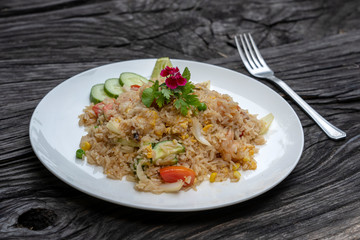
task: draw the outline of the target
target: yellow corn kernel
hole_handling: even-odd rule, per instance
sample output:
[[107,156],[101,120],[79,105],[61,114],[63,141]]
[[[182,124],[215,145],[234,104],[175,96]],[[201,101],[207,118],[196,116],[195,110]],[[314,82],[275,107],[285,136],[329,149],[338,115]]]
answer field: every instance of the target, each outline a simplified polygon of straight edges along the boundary
[[148,158],[152,158],[152,148],[150,143],[146,148],[147,153],[146,156]]
[[232,170],[235,171],[236,170],[240,167],[240,163],[235,163],[237,164],[233,165]]
[[172,126],[171,131],[174,135],[175,134],[179,133],[179,130],[177,128],[173,127]]
[[242,159],[244,160],[242,161],[247,162],[251,160],[247,157],[246,157]]
[[250,168],[251,170],[255,170],[257,168],[257,164],[256,161],[252,161],[251,164]]
[[191,140],[191,142],[195,143],[197,141],[192,135]]
[[165,131],[165,132],[169,134],[171,130],[171,127],[167,127]]
[[249,149],[249,153],[251,156],[254,155],[254,150],[252,148],[250,151]]
[[155,134],[160,137],[163,135],[162,131],[155,131]]
[[211,173],[209,181],[212,183],[215,182],[215,181],[217,174],[218,173],[215,172]]
[[240,172],[238,171],[234,171],[233,173],[234,177],[238,180],[236,181],[240,180],[241,176]]
[[205,128],[204,126],[202,130],[205,132],[207,132],[212,126],[213,128],[213,124],[209,124],[205,126]]
[[91,148],[91,144],[89,142],[85,141],[80,144],[80,148],[85,151],[92,149]]
[[190,136],[187,134],[183,135],[181,135],[181,138],[184,140],[188,138]]
[[156,111],[152,110],[151,112],[153,113],[155,119],[156,118],[157,120],[158,116],[158,113]]
[[156,111],[152,111],[153,113],[153,120],[154,124],[155,122],[158,118],[158,113]]
[[181,123],[180,122],[180,126],[185,129],[189,128],[188,127],[188,121],[186,121]]

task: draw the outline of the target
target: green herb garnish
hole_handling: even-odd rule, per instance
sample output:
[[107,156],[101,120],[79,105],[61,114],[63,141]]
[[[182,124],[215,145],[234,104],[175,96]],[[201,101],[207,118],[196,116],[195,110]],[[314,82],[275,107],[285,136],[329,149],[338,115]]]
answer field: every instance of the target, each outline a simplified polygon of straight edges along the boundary
[[154,105],[160,108],[164,107],[163,106],[172,102],[175,108],[179,110],[182,115],[186,116],[190,110],[197,111],[203,111],[207,108],[205,103],[200,102],[197,95],[193,94],[195,86],[189,81],[191,75],[189,69],[186,67],[184,70],[183,74],[180,74],[179,69],[166,66],[160,73],[161,77],[166,77],[165,83],[160,84],[158,80],[152,81],[153,85],[143,91],[141,99],[144,105],[148,107]]

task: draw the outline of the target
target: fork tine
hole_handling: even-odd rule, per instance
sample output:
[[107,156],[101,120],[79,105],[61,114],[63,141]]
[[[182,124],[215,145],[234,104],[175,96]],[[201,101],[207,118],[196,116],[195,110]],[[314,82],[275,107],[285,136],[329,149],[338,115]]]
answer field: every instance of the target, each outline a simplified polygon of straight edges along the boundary
[[248,33],[249,38],[253,48],[256,54],[257,58],[260,62],[263,67],[268,67],[260,53],[250,33]]
[[[258,67],[262,67],[261,65],[255,56],[254,51],[253,53],[252,47],[248,40],[248,38],[246,34],[243,34],[245,42],[246,42],[247,46],[248,49],[250,54],[253,61],[257,68]],[[251,33],[247,34],[250,35],[250,34]]]
[[250,65],[252,69],[256,69],[257,67],[253,61],[251,57],[247,48],[248,47],[245,43],[244,41],[244,37],[243,34],[240,34],[240,38],[243,48],[244,51],[248,62]]
[[244,53],[241,48],[238,38],[240,38],[241,35],[235,35],[235,40],[239,54],[242,60],[242,61],[249,72],[250,71],[253,69],[249,64],[248,61],[245,56]]

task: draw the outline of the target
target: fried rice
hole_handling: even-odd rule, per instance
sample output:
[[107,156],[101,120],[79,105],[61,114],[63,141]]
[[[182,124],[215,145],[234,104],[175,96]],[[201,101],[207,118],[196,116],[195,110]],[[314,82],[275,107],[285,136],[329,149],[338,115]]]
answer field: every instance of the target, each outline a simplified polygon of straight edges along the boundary
[[[131,90],[123,93],[116,99],[106,99],[99,104],[87,106],[79,117],[79,126],[85,126],[88,135],[82,137],[81,142],[89,142],[91,147],[85,154],[88,163],[95,165],[102,166],[105,174],[112,179],[124,179],[135,183],[135,190],[156,193],[165,192],[160,186],[164,183],[159,173],[161,167],[151,163],[151,144],[167,140],[175,141],[185,147],[185,151],[177,155],[178,161],[176,165],[184,166],[193,170],[197,176],[192,186],[183,187],[182,190],[194,189],[204,181],[219,182],[229,180],[236,183],[240,178],[239,170],[254,170],[258,167],[254,157],[259,150],[255,146],[265,144],[265,139],[260,133],[264,123],[246,110],[240,108],[238,104],[228,95],[219,93],[207,88],[206,84],[197,84],[194,90],[200,101],[206,103],[207,107],[205,111],[194,112],[190,111],[187,116],[183,116],[171,103],[159,109],[155,107],[148,108],[142,103],[141,98],[142,91],[150,85],[145,85],[136,91]],[[147,178],[146,182],[136,175],[136,165],[139,157],[149,160],[143,170]],[[201,137],[210,144],[204,144]],[[201,133],[199,137],[195,132]],[[116,127],[109,127],[109,124]]]

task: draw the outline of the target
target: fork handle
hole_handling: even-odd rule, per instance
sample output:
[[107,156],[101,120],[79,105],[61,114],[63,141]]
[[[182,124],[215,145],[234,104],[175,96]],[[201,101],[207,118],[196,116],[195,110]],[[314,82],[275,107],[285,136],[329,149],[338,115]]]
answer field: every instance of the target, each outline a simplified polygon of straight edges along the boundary
[[346,133],[333,125],[325,119],[309,105],[297,94],[283,81],[275,76],[267,77],[274,82],[286,92],[304,111],[311,117],[328,136],[333,139],[338,140],[336,139],[341,139],[346,137]]

